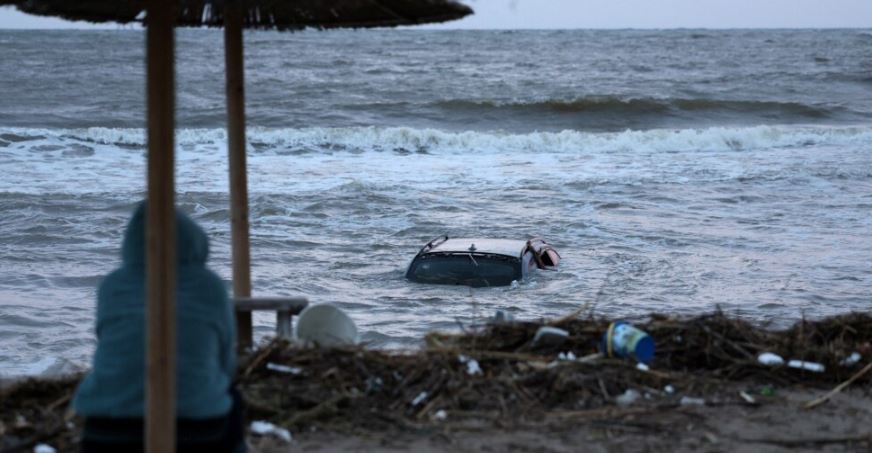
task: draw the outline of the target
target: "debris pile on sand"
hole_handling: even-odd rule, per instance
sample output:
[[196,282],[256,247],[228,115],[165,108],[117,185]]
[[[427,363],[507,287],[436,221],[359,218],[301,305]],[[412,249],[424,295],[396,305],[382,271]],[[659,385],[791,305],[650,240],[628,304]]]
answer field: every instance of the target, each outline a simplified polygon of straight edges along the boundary
[[[611,321],[599,318],[570,316],[550,322],[500,321],[457,334],[431,333],[426,338],[426,347],[412,351],[387,351],[364,348],[329,349],[305,348],[276,339],[251,354],[240,366],[239,385],[247,401],[249,420],[268,422],[294,433],[315,428],[337,432],[386,431],[436,425],[446,429],[473,424],[490,427],[558,424],[566,420],[593,420],[614,415],[614,411],[632,409],[641,414],[689,406],[765,405],[775,389],[802,386],[816,387],[821,395],[841,382],[868,388],[872,382],[869,363],[872,359],[872,316],[851,314],[814,321],[803,321],[786,330],[769,330],[718,312],[685,320],[657,315],[635,324],[656,340],[656,355],[646,366],[632,360],[602,357],[597,348]],[[80,422],[65,410],[77,378],[55,381],[28,380],[6,390],[0,396],[0,449],[46,442],[61,451],[72,450]],[[534,342],[536,334],[544,325],[568,332],[562,341]],[[820,365],[816,367],[790,366],[790,361]],[[781,363],[767,359],[772,356],[783,358]]]

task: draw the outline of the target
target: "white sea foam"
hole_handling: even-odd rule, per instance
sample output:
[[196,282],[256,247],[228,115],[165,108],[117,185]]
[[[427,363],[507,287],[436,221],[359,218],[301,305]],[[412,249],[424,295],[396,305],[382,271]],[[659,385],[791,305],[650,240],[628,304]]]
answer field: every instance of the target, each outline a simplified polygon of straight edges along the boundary
[[39,376],[49,378],[56,378],[76,373],[83,370],[82,365],[62,357],[50,356],[45,356],[39,359],[30,362],[16,363],[4,363],[4,369],[0,374],[0,380],[13,379],[17,379],[29,376]]
[[[872,143],[872,126],[756,126],[752,127],[716,127],[700,129],[673,129],[629,130],[621,132],[597,133],[567,130],[560,132],[537,132],[522,134],[494,132],[449,132],[432,129],[418,129],[405,127],[379,128],[375,127],[276,129],[253,127],[248,129],[248,141],[262,151],[295,149],[308,150],[328,149],[332,151],[346,149],[365,151],[391,151],[398,150],[454,153],[479,152],[616,152],[629,151],[654,152],[731,151],[805,146],[867,144]],[[143,129],[106,128],[96,127],[85,129],[41,129],[7,128],[0,131],[27,137],[46,137],[35,142],[75,142],[107,145],[145,146],[146,138]],[[222,129],[179,129],[176,135],[177,145],[182,146],[214,145],[223,147],[226,142],[226,131]]]
[[[528,178],[548,178],[554,181],[607,180],[636,184],[642,181],[685,182],[689,172],[704,170],[712,180],[757,176],[754,170],[738,165],[734,158],[724,159],[724,154],[761,153],[782,149],[802,153],[804,149],[872,145],[872,127],[760,126],[756,127],[631,131],[611,133],[593,133],[573,131],[514,134],[495,132],[449,132],[431,129],[358,127],[354,128],[249,129],[249,166],[252,192],[265,191],[275,193],[326,190],[352,182],[365,175],[368,180],[383,184],[438,189],[445,183],[472,184],[511,180],[521,172]],[[0,191],[27,193],[76,193],[102,191],[133,193],[144,191],[144,132],[140,129],[91,128],[87,129],[0,129],[0,134],[16,135],[1,151],[0,172],[8,176],[0,181]],[[180,129],[177,134],[177,175],[180,191],[226,192],[226,135],[223,129]],[[666,153],[678,155],[668,158],[654,157]],[[684,159],[681,154],[694,154],[693,160]]]

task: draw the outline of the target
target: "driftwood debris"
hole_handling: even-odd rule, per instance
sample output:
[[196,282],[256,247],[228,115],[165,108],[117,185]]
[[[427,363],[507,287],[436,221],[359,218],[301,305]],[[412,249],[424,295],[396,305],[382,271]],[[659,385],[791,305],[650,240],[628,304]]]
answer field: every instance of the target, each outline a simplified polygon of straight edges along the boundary
[[[248,417],[252,420],[265,420],[295,431],[313,428],[338,432],[402,429],[413,430],[439,423],[443,428],[468,419],[503,427],[518,424],[533,426],[573,419],[597,420],[606,426],[640,428],[642,422],[617,420],[625,415],[682,410],[682,395],[703,396],[707,407],[747,405],[751,394],[756,405],[767,405],[766,387],[838,387],[820,399],[825,400],[849,385],[868,388],[872,382],[871,366],[845,365],[843,360],[856,351],[866,363],[872,356],[872,315],[851,314],[814,321],[804,320],[786,330],[770,330],[719,312],[689,319],[654,315],[636,325],[654,338],[658,349],[647,371],[631,361],[598,357],[597,344],[611,321],[577,313],[559,320],[560,328],[570,332],[566,342],[552,348],[533,348],[531,342],[538,328],[554,322],[508,322],[479,326],[460,333],[430,333],[419,350],[390,351],[361,347],[338,349],[305,348],[280,340],[271,341],[241,361],[238,385],[249,404]],[[74,450],[81,420],[64,421],[69,397],[79,378],[73,377],[61,381],[27,380],[0,393],[0,451],[48,441],[60,451]],[[782,357],[824,364],[824,373],[762,364],[755,359],[762,352],[772,352]],[[616,399],[630,389],[647,395],[629,408],[617,406]],[[276,365],[300,369],[299,373],[276,372]],[[724,384],[742,382],[740,389]],[[814,439],[802,442],[821,443],[826,441]]]

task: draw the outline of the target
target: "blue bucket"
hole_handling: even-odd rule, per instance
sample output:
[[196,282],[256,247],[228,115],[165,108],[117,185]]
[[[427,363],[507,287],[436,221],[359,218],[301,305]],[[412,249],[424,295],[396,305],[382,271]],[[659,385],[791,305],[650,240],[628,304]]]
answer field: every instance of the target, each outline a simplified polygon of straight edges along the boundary
[[655,344],[653,338],[643,331],[623,321],[616,321],[611,324],[603,337],[600,347],[602,353],[608,357],[632,358],[642,363],[647,363],[654,358]]

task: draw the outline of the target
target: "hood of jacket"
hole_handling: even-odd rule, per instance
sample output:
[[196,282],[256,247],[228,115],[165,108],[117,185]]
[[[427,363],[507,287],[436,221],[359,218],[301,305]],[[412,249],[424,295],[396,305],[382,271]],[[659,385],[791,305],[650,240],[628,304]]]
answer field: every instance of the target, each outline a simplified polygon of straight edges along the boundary
[[[176,245],[177,265],[182,266],[196,265],[204,267],[208,254],[208,238],[203,230],[195,222],[176,208],[175,222],[176,226]],[[122,246],[122,260],[125,266],[138,267],[145,267],[146,243],[145,235],[146,225],[146,202],[141,202],[137,208],[126,229]]]

